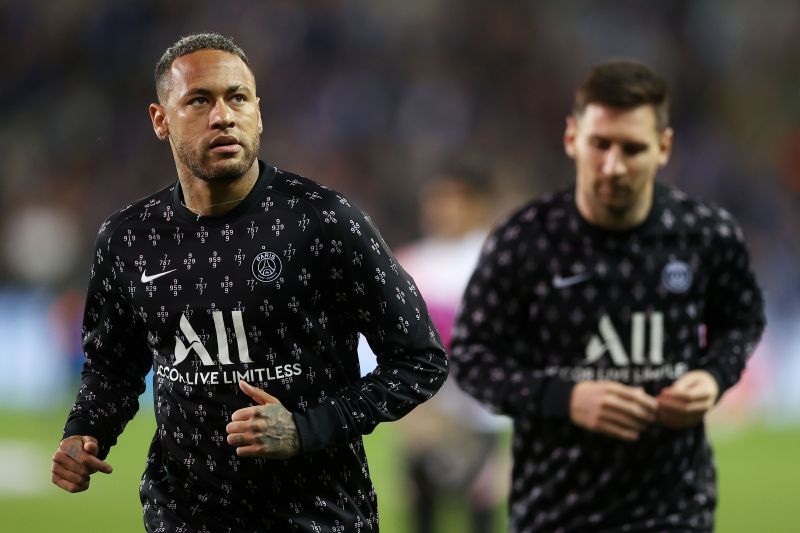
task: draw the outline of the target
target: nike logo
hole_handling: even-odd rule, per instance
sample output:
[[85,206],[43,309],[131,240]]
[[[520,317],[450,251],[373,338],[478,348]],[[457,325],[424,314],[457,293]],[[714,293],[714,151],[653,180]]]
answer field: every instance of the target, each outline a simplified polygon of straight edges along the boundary
[[171,273],[172,272],[176,271],[178,269],[171,269],[173,270],[163,272],[153,275],[150,276],[146,275],[146,271],[143,271],[142,274],[141,278],[141,282],[146,283],[148,283],[160,277]]
[[562,277],[561,275],[557,275],[553,277],[553,286],[557,289],[561,289],[569,287],[590,279],[592,277],[592,273],[588,272],[585,272],[566,277]]

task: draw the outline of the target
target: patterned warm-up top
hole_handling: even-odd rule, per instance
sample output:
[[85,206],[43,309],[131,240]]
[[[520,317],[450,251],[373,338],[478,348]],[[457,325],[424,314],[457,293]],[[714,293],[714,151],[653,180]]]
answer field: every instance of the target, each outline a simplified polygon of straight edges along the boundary
[[[245,200],[221,217],[198,217],[183,206],[180,185],[176,183],[116,213],[103,224],[98,237],[87,298],[83,333],[86,358],[81,387],[65,428],[65,436],[78,434],[98,437],[103,458],[136,411],[147,372],[154,370],[154,407],[157,424],[140,489],[148,531],[252,532],[256,531],[357,532],[378,530],[376,499],[360,437],[381,422],[397,419],[433,395],[447,376],[447,361],[441,342],[412,279],[400,267],[368,216],[334,191],[312,181],[262,164],[259,179]],[[276,396],[294,415],[303,452],[290,460],[240,458],[226,441],[226,425],[235,411],[254,403],[237,387],[240,378]],[[377,369],[361,379],[356,348],[361,331],[378,357]]]
[[724,391],[736,383],[764,328],[763,298],[752,273],[741,231],[728,213],[657,183],[652,210],[644,223],[628,231],[605,231],[586,222],[577,210],[572,189],[537,200],[517,211],[491,234],[465,294],[454,332],[452,360],[454,373],[465,391],[515,420],[510,526],[514,532],[661,531],[711,530],[716,499],[714,463],[703,425],[678,432],[653,423],[636,442],[628,443],[582,429],[569,420],[569,400],[574,383],[584,380],[611,380],[642,387],[653,396],[692,368],[709,370]]

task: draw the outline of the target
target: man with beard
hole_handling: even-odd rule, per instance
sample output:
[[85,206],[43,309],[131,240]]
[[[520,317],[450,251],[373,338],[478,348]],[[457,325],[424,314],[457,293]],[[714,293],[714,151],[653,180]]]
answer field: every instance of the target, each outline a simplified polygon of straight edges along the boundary
[[[378,531],[377,507],[361,439],[381,421],[396,420],[433,395],[447,376],[445,352],[413,280],[401,269],[370,219],[345,197],[313,181],[272,167],[257,159],[262,125],[254,77],[244,52],[229,39],[214,33],[186,36],[165,51],[155,70],[158,103],[149,107],[156,137],[170,142],[179,180],[113,215],[100,227],[88,291],[83,330],[85,361],[80,389],[64,429],[64,438],[53,458],[53,483],[70,493],[87,490],[93,472],[112,473],[105,456],[137,409],[147,372],[154,369],[154,406],[157,423],[140,489],[147,531]],[[362,332],[377,355],[377,369],[360,379],[357,355],[358,332]]]
[[673,132],[668,125],[667,83],[645,66],[633,61],[613,61],[595,67],[580,87],[564,135],[565,152],[575,161],[576,179],[571,187],[528,203],[498,226],[488,240],[466,291],[452,340],[453,373],[466,391],[514,419],[513,476],[510,499],[510,530],[515,532],[654,531],[712,531],[716,498],[715,469],[704,426],[705,416],[724,392],[736,383],[764,328],[763,299],[753,275],[741,230],[728,212],[655,181],[656,172],[670,159]]

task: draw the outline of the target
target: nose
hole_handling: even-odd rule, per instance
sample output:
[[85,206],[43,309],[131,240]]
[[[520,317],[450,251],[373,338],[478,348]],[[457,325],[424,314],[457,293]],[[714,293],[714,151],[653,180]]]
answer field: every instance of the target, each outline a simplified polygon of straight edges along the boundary
[[627,169],[621,149],[619,146],[613,145],[606,151],[602,166],[602,173],[607,176],[624,175]]
[[217,99],[211,111],[209,119],[210,119],[210,126],[214,129],[228,129],[234,125],[233,115],[230,108],[224,99]]

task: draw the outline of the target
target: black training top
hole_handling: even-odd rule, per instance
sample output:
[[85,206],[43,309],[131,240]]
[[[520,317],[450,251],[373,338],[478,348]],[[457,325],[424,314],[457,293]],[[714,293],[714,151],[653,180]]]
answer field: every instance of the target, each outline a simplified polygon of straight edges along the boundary
[[[80,390],[63,434],[97,436],[103,458],[136,411],[147,371],[154,368],[154,406],[157,424],[140,489],[147,531],[251,532],[256,531],[377,531],[377,503],[360,437],[381,422],[399,418],[433,395],[447,376],[446,355],[414,282],[398,264],[369,217],[340,194],[310,180],[260,163],[260,177],[248,196],[230,212],[218,217],[197,217],[184,206],[176,183],[114,214],[100,227],[88,291],[83,330],[85,361]],[[240,458],[226,441],[225,427],[234,411],[255,403],[238,388],[239,378],[268,391],[294,413],[303,453],[289,460]],[[375,371],[361,379],[357,356],[358,332],[363,333],[379,360]]]
[[577,210],[572,189],[533,201],[502,223],[489,238],[464,296],[452,343],[453,370],[463,389],[497,410],[515,418],[513,477],[510,507],[512,532],[658,531],[711,530],[716,497],[714,465],[703,425],[677,432],[655,424],[645,430],[637,442],[629,443],[584,430],[569,420],[569,400],[575,381],[611,380],[641,387],[653,396],[688,370],[705,369],[715,376],[722,393],[736,383],[765,326],[762,296],[753,275],[740,229],[726,211],[692,199],[681,192],[656,183],[653,208],[642,225],[627,231],[606,231],[586,223]]

